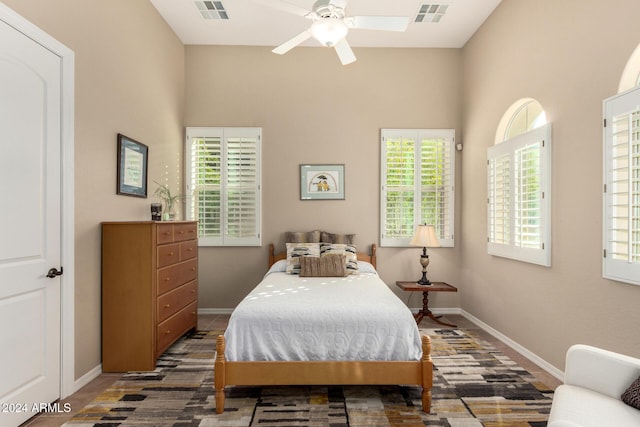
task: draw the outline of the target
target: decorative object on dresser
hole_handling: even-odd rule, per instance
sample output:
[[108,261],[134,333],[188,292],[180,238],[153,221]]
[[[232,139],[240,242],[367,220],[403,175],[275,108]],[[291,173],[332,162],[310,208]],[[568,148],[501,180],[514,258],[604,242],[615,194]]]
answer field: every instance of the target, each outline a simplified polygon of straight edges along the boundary
[[172,194],[170,189],[167,184],[163,185],[154,180],[154,183],[158,186],[154,192],[154,196],[159,197],[163,201],[164,205],[164,213],[162,217],[163,220],[170,220],[172,221],[176,219],[175,204],[179,201],[184,198],[184,195],[179,194],[177,195]]
[[427,247],[440,247],[440,243],[436,235],[434,226],[425,224],[416,226],[416,231],[410,243],[410,245],[423,247],[423,251],[421,255],[420,262],[422,269],[422,277],[416,282],[420,285],[427,286],[431,285],[431,284],[426,275],[429,258],[427,252]]
[[198,258],[197,225],[195,221],[160,223],[149,221],[134,222],[102,222],[102,372],[147,371],[155,369],[157,358],[177,339],[189,330],[195,330],[197,326]]
[[162,219],[162,204],[160,203],[151,203],[151,209],[150,207],[151,213],[151,220],[154,221],[161,221]]

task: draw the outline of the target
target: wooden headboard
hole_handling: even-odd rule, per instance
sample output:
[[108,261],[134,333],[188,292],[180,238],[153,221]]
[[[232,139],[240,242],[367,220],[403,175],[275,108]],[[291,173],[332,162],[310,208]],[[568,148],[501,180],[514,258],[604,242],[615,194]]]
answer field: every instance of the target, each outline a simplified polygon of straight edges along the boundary
[[[357,259],[363,261],[369,262],[371,264],[375,267],[377,267],[376,262],[377,262],[376,249],[376,243],[371,244],[370,254],[361,252],[357,252]],[[280,260],[286,259],[287,256],[286,251],[278,253],[275,253],[275,248],[272,242],[269,246],[269,268],[276,262]]]

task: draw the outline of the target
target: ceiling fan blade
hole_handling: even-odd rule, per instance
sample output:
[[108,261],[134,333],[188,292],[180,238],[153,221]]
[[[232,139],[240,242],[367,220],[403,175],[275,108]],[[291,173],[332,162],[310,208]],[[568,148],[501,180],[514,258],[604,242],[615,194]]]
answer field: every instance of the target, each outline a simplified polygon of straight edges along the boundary
[[303,8],[296,5],[283,0],[253,0],[254,2],[289,13],[305,17],[310,17],[316,15],[311,11]]
[[384,31],[405,31],[409,23],[409,17],[375,16],[354,16],[345,20],[350,27],[357,29],[386,30]]
[[348,1],[346,0],[330,0],[329,3],[330,4],[334,6],[342,9],[346,8]]
[[302,43],[311,37],[311,33],[307,30],[306,30],[301,33],[277,47],[271,51],[275,53],[281,55],[286,53],[293,48]]
[[343,65],[347,65],[351,63],[356,61],[356,57],[347,41],[343,37],[334,47],[334,48],[342,64]]

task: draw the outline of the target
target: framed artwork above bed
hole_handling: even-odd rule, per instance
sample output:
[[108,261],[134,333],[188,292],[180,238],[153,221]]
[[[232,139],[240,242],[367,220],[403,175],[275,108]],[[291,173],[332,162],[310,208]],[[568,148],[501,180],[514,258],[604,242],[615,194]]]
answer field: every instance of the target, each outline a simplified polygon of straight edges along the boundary
[[301,200],[345,200],[344,171],[344,164],[302,164],[300,167],[300,196]]

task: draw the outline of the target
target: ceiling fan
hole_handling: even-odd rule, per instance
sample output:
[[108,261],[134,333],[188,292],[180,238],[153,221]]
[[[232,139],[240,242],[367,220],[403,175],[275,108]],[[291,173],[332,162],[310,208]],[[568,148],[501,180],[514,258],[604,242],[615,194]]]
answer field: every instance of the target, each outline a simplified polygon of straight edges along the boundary
[[308,19],[312,21],[311,27],[272,50],[275,54],[283,54],[312,37],[319,41],[322,45],[334,48],[342,64],[346,65],[354,62],[356,58],[345,37],[350,29],[362,29],[396,31],[405,31],[409,22],[409,17],[381,16],[348,16],[345,11],[347,0],[317,0],[313,5],[312,10],[308,10],[283,0],[256,0],[261,3]]

